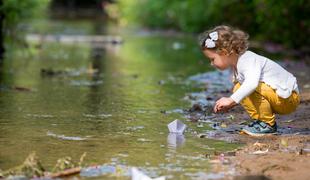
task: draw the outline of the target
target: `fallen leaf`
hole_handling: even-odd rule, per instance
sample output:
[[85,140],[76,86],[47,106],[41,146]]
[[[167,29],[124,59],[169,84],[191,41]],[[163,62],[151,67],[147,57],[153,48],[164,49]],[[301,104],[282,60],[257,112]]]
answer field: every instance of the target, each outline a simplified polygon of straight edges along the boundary
[[288,145],[288,141],[285,139],[281,139],[280,143],[281,141],[281,145],[285,146],[286,148]]
[[220,127],[221,125],[221,128],[227,128],[227,125],[225,123],[221,123]]
[[259,151],[255,151],[251,154],[256,154],[256,155],[260,154],[264,154],[268,153],[269,150],[267,148],[265,151],[257,150]]

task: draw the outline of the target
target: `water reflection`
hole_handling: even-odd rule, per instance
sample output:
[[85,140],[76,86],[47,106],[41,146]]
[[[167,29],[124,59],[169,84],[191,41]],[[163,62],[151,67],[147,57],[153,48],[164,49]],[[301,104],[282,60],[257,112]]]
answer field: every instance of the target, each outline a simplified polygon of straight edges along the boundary
[[169,136],[168,134],[167,139],[168,147],[174,149],[180,147],[182,147],[183,146],[185,142],[185,138],[183,134],[173,133],[169,133]]
[[91,45],[90,56],[90,63],[87,70],[89,77],[90,75],[90,80],[86,82],[92,86],[89,86],[89,90],[87,93],[86,102],[85,106],[89,108],[89,112],[85,112],[90,114],[94,113],[96,114],[100,113],[100,104],[104,98],[104,94],[100,93],[102,92],[102,86],[99,85],[101,85],[105,86],[103,79],[104,71],[104,63],[102,62],[106,61],[105,55],[106,51],[104,47],[100,47],[93,44]]
[[[0,169],[6,169],[18,165],[31,151],[36,151],[45,165],[52,167],[59,158],[66,156],[78,157],[85,152],[89,153],[86,160],[90,164],[103,164],[108,166],[90,170],[89,176],[111,172],[115,172],[123,164],[127,167],[135,166],[146,170],[149,176],[170,175],[176,179],[186,172],[195,172],[204,171],[208,162],[201,155],[205,150],[204,146],[206,142],[189,135],[185,139],[184,135],[168,134],[167,124],[173,119],[181,118],[183,113],[182,108],[189,107],[188,103],[181,100],[187,92],[192,91],[183,83],[178,83],[198,70],[206,70],[200,65],[195,63],[192,49],[186,48],[176,52],[171,49],[171,43],[176,40],[165,37],[131,37],[121,46],[100,46],[96,44],[86,45],[45,43],[37,54],[27,58],[17,54],[7,61],[6,73],[0,76],[0,84],[12,86],[20,85],[37,89],[35,92],[27,93],[8,91],[1,91],[0,98],[0,141]],[[46,69],[51,67],[55,70],[61,70],[60,75],[40,77],[40,69]],[[222,148],[224,143],[210,142],[209,147]],[[185,39],[179,39],[177,41],[186,44],[186,47],[191,47]],[[72,86],[71,82],[83,82],[78,86]],[[160,111],[174,109],[164,114]],[[14,68],[14,74],[7,73]],[[234,148],[228,144],[225,148]],[[62,58],[62,54],[66,54],[66,58]],[[160,80],[166,82],[159,85]]]

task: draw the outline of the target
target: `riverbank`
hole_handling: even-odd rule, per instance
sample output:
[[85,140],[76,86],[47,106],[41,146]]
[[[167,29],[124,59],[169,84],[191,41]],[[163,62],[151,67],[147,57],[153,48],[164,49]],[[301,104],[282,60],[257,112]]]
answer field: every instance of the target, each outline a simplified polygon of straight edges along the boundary
[[[260,174],[272,179],[293,179],[291,180],[300,179],[310,179],[310,175],[309,171],[310,165],[310,138],[309,134],[310,122],[310,94],[308,89],[303,89],[302,95],[302,101],[297,111],[288,116],[279,117],[278,123],[280,127],[292,129],[292,133],[286,133],[276,136],[261,138],[250,138],[248,137],[242,140],[248,144],[236,154],[236,167],[238,172],[242,175],[255,175]],[[256,154],[253,152],[262,152]]]
[[[301,94],[301,103],[296,112],[289,115],[277,117],[277,122],[279,127],[278,134],[267,137],[259,138],[250,137],[246,135],[241,135],[232,131],[240,127],[244,122],[251,120],[241,106],[237,106],[226,114],[217,115],[215,116],[232,117],[232,118],[224,120],[220,118],[213,120],[214,126],[218,125],[219,128],[215,128],[215,130],[199,136],[209,138],[225,140],[227,141],[244,143],[246,145],[232,153],[222,153],[214,157],[216,159],[223,159],[215,164],[217,174],[220,171],[234,170],[234,175],[228,174],[224,179],[280,179],[310,179],[310,175],[309,171],[310,165],[310,104],[310,96],[309,75],[310,69],[305,62],[290,62],[284,62],[284,66],[297,77]],[[221,95],[230,95],[225,92]]]

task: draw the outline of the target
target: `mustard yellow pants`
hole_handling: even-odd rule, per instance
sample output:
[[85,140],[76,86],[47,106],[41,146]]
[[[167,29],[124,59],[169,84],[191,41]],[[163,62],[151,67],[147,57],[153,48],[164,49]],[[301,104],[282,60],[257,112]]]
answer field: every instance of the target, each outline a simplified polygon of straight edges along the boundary
[[[286,98],[282,98],[277,95],[274,89],[261,81],[258,86],[253,93],[252,93],[247,97],[243,99],[240,103],[247,112],[252,119],[260,120],[271,125],[271,126],[275,124],[275,114],[288,114],[295,111],[300,102],[300,97],[297,92],[293,91],[290,97]],[[240,83],[236,83],[232,91],[235,92],[241,85]]]

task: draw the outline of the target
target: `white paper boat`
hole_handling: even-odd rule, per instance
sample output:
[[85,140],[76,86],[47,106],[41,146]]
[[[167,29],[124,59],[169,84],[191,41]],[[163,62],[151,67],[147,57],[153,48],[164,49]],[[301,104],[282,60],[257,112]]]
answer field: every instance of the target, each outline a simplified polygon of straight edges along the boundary
[[181,122],[182,121],[175,119],[177,120],[175,120],[172,122],[168,124],[168,128],[171,134],[172,133],[176,133],[183,134],[183,133],[185,130],[187,126]]
[[165,177],[163,176],[156,178],[153,179],[149,177],[137,169],[138,168],[133,167],[132,169],[131,167],[132,180],[165,180]]

